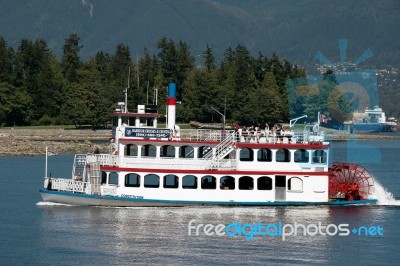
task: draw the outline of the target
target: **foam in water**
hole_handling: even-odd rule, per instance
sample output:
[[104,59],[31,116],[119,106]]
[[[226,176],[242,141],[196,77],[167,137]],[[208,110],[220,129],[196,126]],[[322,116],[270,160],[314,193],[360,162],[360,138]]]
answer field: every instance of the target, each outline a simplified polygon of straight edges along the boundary
[[39,206],[73,206],[71,205],[66,204],[51,202],[46,202],[40,201],[42,202],[37,202],[36,205]]
[[393,205],[400,206],[400,200],[396,200],[392,193],[388,191],[380,184],[375,180],[374,185],[374,192],[372,195],[373,198],[378,199],[378,205]]

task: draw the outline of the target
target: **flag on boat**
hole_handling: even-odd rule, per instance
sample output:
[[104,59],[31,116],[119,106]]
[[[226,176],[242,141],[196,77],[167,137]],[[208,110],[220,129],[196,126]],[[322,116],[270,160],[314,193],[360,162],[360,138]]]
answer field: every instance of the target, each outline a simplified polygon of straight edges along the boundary
[[328,123],[328,116],[324,115],[325,114],[320,113],[319,121],[324,123]]
[[47,150],[46,148],[47,152],[47,156],[54,156],[58,155],[56,151],[48,148],[46,146]]

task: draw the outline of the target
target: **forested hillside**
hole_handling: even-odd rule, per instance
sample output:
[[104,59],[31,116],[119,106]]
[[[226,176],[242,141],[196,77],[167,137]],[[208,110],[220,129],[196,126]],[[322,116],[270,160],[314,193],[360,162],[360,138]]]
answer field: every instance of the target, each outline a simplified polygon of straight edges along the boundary
[[[326,102],[326,96],[332,95],[335,84],[334,76],[327,74],[320,86],[320,93],[312,97],[294,97],[288,93],[296,87],[288,87],[288,81],[305,76],[307,72],[275,54],[268,58],[260,53],[254,58],[246,47],[240,46],[226,49],[222,63],[217,63],[212,48],[208,46],[201,54],[205,66],[197,67],[189,46],[183,41],[175,42],[171,39],[163,38],[156,43],[159,52],[152,54],[145,50],[143,58],[135,60],[126,44],[117,45],[115,52],[111,54],[102,51],[98,52],[85,61],[80,58],[81,43],[78,34],[72,34],[64,41],[62,58],[59,60],[44,40],[35,40],[23,39],[15,51],[9,46],[4,38],[0,37],[0,124],[4,126],[46,124],[73,124],[78,127],[87,123],[95,127],[104,126],[110,119],[109,114],[116,106],[116,102],[124,100],[124,90],[128,87],[128,109],[135,112],[137,104],[154,103],[157,90],[159,113],[165,113],[166,88],[169,81],[177,84],[178,97],[181,102],[177,108],[178,122],[188,122],[194,120],[205,122],[220,122],[220,116],[213,112],[212,107],[226,111],[227,121],[250,125],[262,125],[266,123],[286,122],[291,118],[306,113],[310,115],[311,121],[315,121],[317,111],[330,112]],[[346,109],[346,104],[341,104],[341,108]],[[337,99],[343,96],[338,92]]]

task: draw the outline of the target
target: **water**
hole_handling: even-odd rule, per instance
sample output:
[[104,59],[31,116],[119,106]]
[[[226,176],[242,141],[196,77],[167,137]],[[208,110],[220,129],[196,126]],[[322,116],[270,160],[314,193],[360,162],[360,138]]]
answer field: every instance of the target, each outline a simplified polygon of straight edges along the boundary
[[[379,204],[375,206],[299,207],[196,207],[174,208],[122,208],[82,207],[54,204],[41,202],[38,190],[42,186],[44,171],[44,156],[0,158],[1,189],[0,198],[0,265],[114,265],[151,264],[207,265],[211,264],[226,265],[241,265],[245,264],[274,265],[320,264],[329,265],[397,265],[400,248],[400,230],[397,225],[400,217],[400,186],[399,176],[400,170],[400,141],[370,141],[354,143],[344,141],[333,143],[333,151],[330,155],[332,161],[341,161],[349,159],[359,160],[362,165],[368,168],[377,180],[375,193],[379,199]],[[230,224],[234,222],[255,224],[260,220],[264,225],[271,223],[315,225],[348,224],[350,229],[366,226],[379,226],[383,228],[383,236],[359,236],[352,233],[348,236],[310,235],[289,236],[283,241],[281,237],[263,236],[256,236],[251,240],[246,240],[246,236],[208,236],[203,233],[195,237],[195,229],[188,236],[188,224],[190,220],[195,227],[199,224]],[[70,177],[73,156],[69,155],[49,157],[49,171],[54,176]],[[369,150],[380,155],[373,154],[366,156]],[[357,153],[361,155],[357,158],[353,158]],[[378,156],[382,161],[375,161]],[[349,152],[349,148],[357,150]]]

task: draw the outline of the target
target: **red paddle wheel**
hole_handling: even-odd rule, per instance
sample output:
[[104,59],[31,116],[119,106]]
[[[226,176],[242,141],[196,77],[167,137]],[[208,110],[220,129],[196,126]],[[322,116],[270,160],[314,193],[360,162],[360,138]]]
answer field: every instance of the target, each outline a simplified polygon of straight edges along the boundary
[[373,189],[374,183],[372,175],[364,168],[356,164],[348,163],[334,163],[329,170],[329,197],[332,199],[344,199],[352,201],[353,200],[360,200],[368,198],[369,195],[373,193]]

